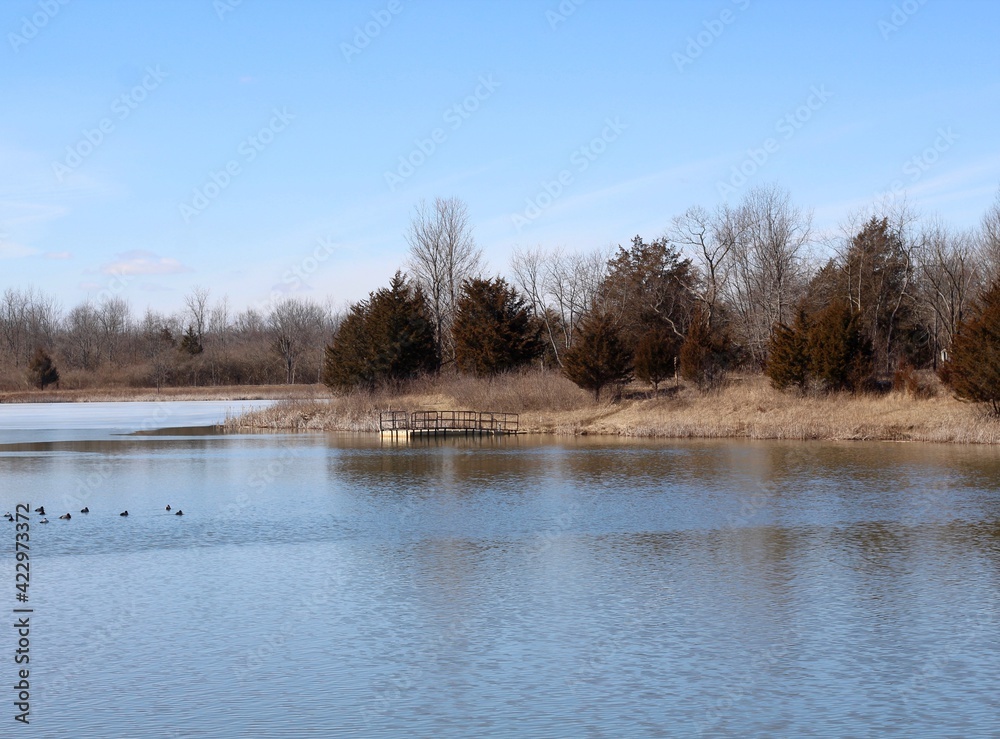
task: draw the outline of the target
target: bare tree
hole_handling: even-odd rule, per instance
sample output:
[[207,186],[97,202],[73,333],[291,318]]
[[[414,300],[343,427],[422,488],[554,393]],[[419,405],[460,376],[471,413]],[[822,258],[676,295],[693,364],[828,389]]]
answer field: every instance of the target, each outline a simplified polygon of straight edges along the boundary
[[469,222],[467,204],[456,198],[437,198],[431,207],[425,202],[419,203],[406,235],[409,250],[408,269],[427,297],[434,322],[439,354],[444,361],[453,361],[454,349],[451,331],[458,296],[464,280],[477,276],[483,265],[482,250],[476,245]]
[[148,307],[138,326],[138,332],[142,355],[149,365],[150,373],[157,391],[166,384],[170,377],[176,357],[176,346],[175,333],[178,328],[169,317],[162,315]]
[[98,314],[92,303],[88,300],[72,309],[67,316],[64,331],[64,346],[63,353],[70,366],[86,370],[92,370],[97,367],[101,359],[101,342],[100,333],[101,329]]
[[[295,383],[296,372],[303,359],[311,353],[321,353],[324,345],[324,335],[329,330],[329,315],[327,310],[314,302],[292,298],[285,298],[274,305],[267,319],[267,325],[274,351],[281,357],[285,370],[287,384]],[[313,381],[319,381],[320,363],[316,362],[317,374]]]
[[985,282],[989,283],[1000,278],[1000,192],[998,192],[997,197],[984,216],[981,225],[981,251],[983,262],[983,274]]
[[736,246],[743,238],[744,219],[739,218],[739,213],[727,205],[722,205],[713,214],[699,206],[691,207],[681,215],[674,218],[668,237],[684,249],[693,260],[700,277],[700,286],[696,298],[704,304],[707,322],[711,325],[726,288],[731,269],[731,256]]
[[195,286],[189,294],[184,297],[185,311],[185,319],[192,327],[198,342],[202,343],[209,324],[209,303],[210,289],[199,286]]
[[208,330],[220,347],[225,347],[228,341],[231,330],[231,323],[230,308],[228,296],[223,296],[210,310],[208,318]]
[[542,322],[545,333],[545,339],[552,350],[557,362],[561,365],[559,343],[556,338],[557,330],[553,314],[549,310],[546,300],[545,281],[545,257],[541,247],[533,249],[514,248],[511,259],[511,267],[514,277],[514,283],[529,300],[533,312]]
[[602,284],[607,272],[607,265],[611,255],[611,249],[600,249],[584,253],[566,253],[560,249],[547,252],[538,247],[532,249],[515,249],[511,265],[515,283],[529,298],[536,314],[543,322],[547,340],[558,363],[562,366],[562,354],[572,345],[575,329],[597,299]]
[[131,311],[128,302],[122,297],[108,297],[97,306],[97,314],[101,350],[102,354],[109,364],[114,364],[119,358],[125,346],[132,327]]
[[15,365],[27,365],[36,347],[51,345],[59,319],[59,310],[53,298],[32,287],[22,289],[8,288],[0,299],[0,335],[3,339],[10,359]]
[[804,255],[811,233],[811,215],[792,205],[788,193],[772,184],[750,189],[740,204],[731,233],[737,236],[730,249],[731,269],[725,286],[728,301],[732,307],[746,346],[752,358],[759,364],[765,360],[767,346],[775,323],[789,321],[793,307],[804,286]]
[[955,232],[940,223],[933,223],[926,227],[920,236],[917,251],[917,259],[920,269],[919,295],[924,320],[928,323],[928,330],[933,346],[935,368],[941,351],[949,349],[959,324],[965,317],[972,301],[983,284],[983,271],[977,251],[977,235],[973,232]]

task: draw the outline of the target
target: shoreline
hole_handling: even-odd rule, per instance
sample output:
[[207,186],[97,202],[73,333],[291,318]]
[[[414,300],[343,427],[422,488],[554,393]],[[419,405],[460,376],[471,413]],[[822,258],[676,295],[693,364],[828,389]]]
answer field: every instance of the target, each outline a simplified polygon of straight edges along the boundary
[[505,405],[502,396],[510,391],[501,383],[497,393],[479,392],[479,399],[445,387],[419,388],[407,393],[338,395],[321,401],[293,400],[229,419],[223,428],[233,432],[248,430],[339,432],[377,432],[379,410],[467,410],[518,412],[521,434],[587,435],[644,438],[919,442],[1000,445],[1000,420],[990,418],[982,409],[939,392],[936,397],[917,399],[897,391],[882,396],[850,395],[801,396],[774,390],[762,376],[735,378],[723,389],[704,393],[683,385],[651,398],[644,392],[633,391],[617,402],[595,403],[589,395],[567,404],[557,393],[541,392],[518,405],[512,396]]
[[491,380],[453,377],[424,378],[397,392],[359,392],[334,396],[322,385],[270,386],[231,386],[172,388],[117,388],[0,392],[0,403],[51,403],[276,400],[274,405],[226,419],[220,426],[225,432],[268,431],[347,432],[378,433],[379,410],[486,410],[518,413],[521,435],[602,436],[637,438],[925,442],[1000,445],[1000,420],[989,417],[982,408],[955,399],[942,387],[933,398],[914,398],[898,391],[883,395],[799,395],[774,390],[761,375],[735,376],[720,390],[702,392],[682,383],[662,389],[656,397],[644,388],[628,387],[620,400],[598,402],[557,374],[535,371]]

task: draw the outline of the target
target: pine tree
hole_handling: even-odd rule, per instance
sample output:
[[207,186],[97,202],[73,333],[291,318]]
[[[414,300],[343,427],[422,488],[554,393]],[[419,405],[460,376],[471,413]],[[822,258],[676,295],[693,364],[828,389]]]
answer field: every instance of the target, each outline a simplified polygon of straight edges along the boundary
[[994,282],[977,303],[973,316],[960,323],[952,347],[950,360],[945,366],[942,376],[960,398],[989,405],[993,414],[1000,417],[1000,282]]
[[202,353],[203,347],[193,326],[189,325],[182,338],[179,347],[180,351],[189,355],[194,356]]
[[380,379],[398,382],[426,373],[436,371],[439,363],[436,346],[434,324],[421,288],[409,285],[402,273],[397,271],[391,281],[388,289],[380,289],[371,300],[368,327],[370,334],[370,341],[374,349],[373,360],[375,375]]
[[765,371],[773,387],[782,391],[792,386],[803,390],[809,378],[810,359],[809,348],[809,327],[805,309],[799,309],[792,327],[779,323],[775,328],[770,343]]
[[35,352],[32,359],[29,364],[29,372],[33,383],[40,391],[51,384],[59,385],[59,373],[50,355],[43,349],[39,347]]
[[661,330],[646,332],[639,341],[635,351],[634,360],[634,371],[637,378],[652,385],[655,396],[658,392],[658,384],[668,378],[674,373],[680,346],[674,337]]
[[734,359],[734,350],[731,338],[724,323],[719,321],[710,326],[702,309],[699,305],[694,312],[688,332],[680,349],[679,357],[681,374],[687,380],[694,382],[702,389],[718,386],[722,381],[726,371]]
[[348,314],[340,324],[331,342],[325,349],[322,381],[333,390],[346,391],[360,385],[374,387],[377,376],[372,363],[372,348],[368,330],[369,300],[364,300],[352,305]]
[[423,373],[435,371],[439,365],[433,324],[422,290],[411,286],[398,271],[389,286],[369,295],[369,299],[354,304],[325,352],[323,382],[332,389],[347,390],[357,386],[373,388],[380,382],[398,383]]
[[664,238],[647,243],[638,235],[633,238],[631,248],[620,247],[615,255],[608,263],[608,272],[599,289],[602,310],[614,317],[621,338],[632,351],[636,350],[642,337],[650,331],[673,333],[680,340],[689,323],[693,308],[696,279],[689,259],[684,258],[679,249]]
[[568,378],[580,387],[594,392],[595,400],[599,402],[601,390],[607,385],[627,381],[631,372],[631,355],[618,333],[610,316],[592,311],[581,323],[574,344],[563,356],[563,371]]
[[839,390],[860,391],[871,378],[874,370],[872,346],[870,340],[862,333],[858,316],[853,314],[849,306],[839,301],[831,304],[817,315],[809,331],[808,348],[810,373],[829,390],[835,391]]
[[453,330],[456,364],[461,371],[481,376],[495,375],[525,365],[540,355],[542,350],[538,323],[534,320],[525,300],[502,277],[491,279],[474,279],[465,281],[457,303],[457,309]]

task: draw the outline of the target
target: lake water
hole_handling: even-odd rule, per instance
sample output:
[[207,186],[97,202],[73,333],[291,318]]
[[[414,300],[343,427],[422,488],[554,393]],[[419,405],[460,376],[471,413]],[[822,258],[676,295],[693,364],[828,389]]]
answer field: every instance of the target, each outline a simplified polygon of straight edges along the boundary
[[[973,447],[860,443],[628,442],[606,439],[518,438],[384,444],[374,437],[341,435],[222,435],[183,428],[219,420],[238,404],[168,403],[0,407],[0,513],[22,502],[45,506],[50,524],[31,513],[30,727],[14,723],[16,630],[0,637],[0,735],[24,737],[369,737],[1000,736],[1000,450]],[[15,609],[13,522],[6,525],[0,609]],[[130,434],[153,425],[178,427],[165,435]]]

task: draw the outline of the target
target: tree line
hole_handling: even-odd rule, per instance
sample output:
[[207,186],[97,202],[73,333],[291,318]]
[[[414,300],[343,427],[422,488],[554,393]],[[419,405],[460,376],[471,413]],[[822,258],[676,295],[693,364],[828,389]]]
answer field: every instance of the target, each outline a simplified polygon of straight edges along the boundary
[[208,289],[196,288],[184,297],[184,309],[170,315],[149,309],[137,317],[126,298],[107,294],[98,301],[86,301],[63,312],[55,299],[35,288],[7,288],[0,297],[0,387],[7,390],[20,389],[27,380],[39,387],[60,383],[66,387],[91,387],[113,385],[160,388],[166,386],[313,383],[320,381],[323,359],[322,347],[336,327],[336,316],[329,306],[293,297],[282,298],[266,306],[233,312],[226,297],[213,301]]
[[399,383],[422,374],[446,371],[491,376],[533,364],[561,372],[599,398],[603,390],[636,379],[657,389],[664,380],[679,375],[705,389],[718,385],[732,369],[766,372],[775,387],[803,392],[880,390],[926,369],[936,370],[966,397],[972,397],[962,365],[971,345],[965,337],[989,312],[990,291],[1000,273],[1000,196],[976,228],[960,232],[934,220],[919,220],[903,203],[885,202],[848,218],[837,233],[816,234],[810,213],[793,203],[789,193],[774,184],[750,188],[738,203],[684,210],[656,239],[635,236],[629,245],[581,252],[538,247],[514,249],[508,277],[487,274],[464,201],[440,198],[417,207],[406,234],[408,261],[389,283],[339,315],[315,303],[290,297],[263,311],[250,309],[231,316],[226,299],[210,304],[208,290],[193,290],[180,313],[169,316],[149,311],[137,320],[121,297],[79,305],[63,316],[51,299],[32,289],[5,291],[0,319],[7,368],[45,367],[50,379],[57,364],[67,376],[109,367],[135,369],[134,381],[152,384],[249,384],[267,382],[324,382],[337,391]]

